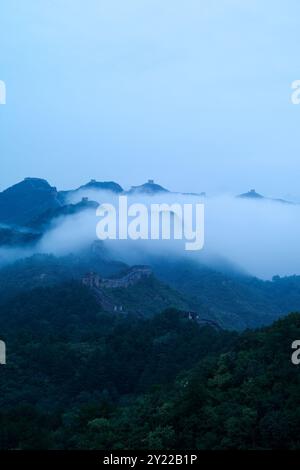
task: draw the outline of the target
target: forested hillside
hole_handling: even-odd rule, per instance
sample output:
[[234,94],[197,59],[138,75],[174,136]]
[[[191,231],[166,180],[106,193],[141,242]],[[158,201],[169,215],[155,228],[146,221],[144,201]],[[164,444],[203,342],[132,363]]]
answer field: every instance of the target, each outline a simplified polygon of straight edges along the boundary
[[172,449],[267,448],[300,447],[297,431],[300,418],[299,369],[291,363],[291,342],[300,337],[300,315],[293,314],[265,329],[240,334],[200,326],[195,322],[184,317],[180,311],[170,309],[148,319],[133,315],[111,314],[102,311],[91,292],[80,284],[74,282],[58,286],[37,289],[19,295],[2,306],[0,314],[2,340],[6,340],[8,361],[0,370],[0,448],[94,448],[131,449],[135,448]]

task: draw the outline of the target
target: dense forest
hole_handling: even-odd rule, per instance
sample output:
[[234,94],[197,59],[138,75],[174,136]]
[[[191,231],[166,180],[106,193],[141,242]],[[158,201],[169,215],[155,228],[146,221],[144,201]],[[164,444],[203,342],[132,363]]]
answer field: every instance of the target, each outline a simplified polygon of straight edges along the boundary
[[7,365],[0,368],[0,448],[5,449],[29,449],[36,448],[59,449],[240,449],[300,448],[298,432],[300,419],[300,382],[299,369],[291,363],[291,343],[300,337],[300,314],[292,314],[268,327],[241,333],[200,326],[195,322],[186,318],[179,310],[169,309],[150,317],[105,313],[88,289],[75,281],[21,293],[1,305],[1,335],[7,345]]

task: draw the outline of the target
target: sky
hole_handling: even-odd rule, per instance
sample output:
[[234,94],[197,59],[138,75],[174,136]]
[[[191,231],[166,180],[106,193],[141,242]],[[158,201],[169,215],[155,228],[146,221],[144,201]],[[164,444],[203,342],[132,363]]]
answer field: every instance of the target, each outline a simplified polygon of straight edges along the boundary
[[0,79],[6,83],[7,96],[6,105],[0,105],[0,191],[27,176],[43,177],[60,189],[76,187],[94,178],[100,181],[115,180],[125,188],[139,184],[150,178],[172,190],[214,193],[240,193],[252,188],[266,195],[300,200],[300,141],[299,137],[300,107],[291,103],[291,83],[300,78],[300,0],[186,0],[51,0],[1,0],[0,27]]

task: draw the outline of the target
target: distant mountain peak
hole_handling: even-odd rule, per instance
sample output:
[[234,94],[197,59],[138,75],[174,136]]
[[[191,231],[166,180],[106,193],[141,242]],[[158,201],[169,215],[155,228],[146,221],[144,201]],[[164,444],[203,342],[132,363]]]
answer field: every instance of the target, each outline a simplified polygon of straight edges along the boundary
[[237,196],[238,198],[251,199],[259,200],[270,201],[285,204],[294,204],[293,202],[279,198],[276,198],[266,197],[258,193],[257,193],[255,189],[251,189],[247,193],[239,194],[241,195]]
[[61,205],[58,198],[58,194],[56,188],[51,186],[45,179],[27,177],[22,181],[8,188],[0,193],[0,222],[2,223],[18,225],[25,225],[33,218],[45,211],[51,209],[55,209]]
[[237,197],[243,198],[264,199],[264,196],[258,193],[257,193],[255,189],[251,189],[246,193],[241,194]]
[[129,189],[129,193],[141,193],[152,194],[164,192],[169,192],[169,191],[160,185],[156,184],[153,179],[149,179],[147,182],[141,185],[137,186],[132,186],[130,190]]
[[11,186],[4,190],[2,194],[9,193],[16,193],[20,191],[29,190],[31,189],[36,190],[45,190],[50,191],[48,190],[56,191],[56,188],[51,186],[46,179],[39,178],[35,177],[26,177],[21,181]]
[[107,181],[101,182],[94,179],[92,179],[87,183],[79,187],[79,190],[86,189],[107,190],[117,193],[119,193],[123,192],[123,188],[117,183],[113,181]]
[[99,191],[107,191],[118,194],[124,192],[123,188],[117,183],[113,181],[98,181],[92,178],[89,182],[75,189],[62,191],[59,191],[59,198],[62,204],[68,203],[70,196],[75,195],[81,192],[88,191],[92,190]]
[[50,185],[46,179],[37,177],[25,177],[21,183],[23,182],[30,183],[36,185],[36,184],[45,186],[49,187]]

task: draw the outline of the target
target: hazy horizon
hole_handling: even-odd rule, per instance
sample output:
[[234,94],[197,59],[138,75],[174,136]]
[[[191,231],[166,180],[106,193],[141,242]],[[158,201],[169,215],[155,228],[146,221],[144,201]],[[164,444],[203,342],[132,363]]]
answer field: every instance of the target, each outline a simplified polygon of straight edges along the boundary
[[[55,184],[55,182],[47,180],[47,177],[38,177],[30,175],[32,176],[27,176],[20,180],[16,181],[11,185],[6,187],[0,188],[0,192],[4,191],[18,184],[23,182],[26,178],[34,179],[38,179],[45,180],[50,186],[55,187],[57,191],[68,191],[79,190],[80,188],[85,186],[93,180],[97,182],[111,183],[111,182],[119,184],[124,191],[129,191],[133,187],[137,187],[149,182],[149,179],[144,181],[137,182],[134,184],[124,185],[119,181],[113,179],[107,180],[95,180],[94,178],[87,180],[82,179],[81,183],[77,186],[71,187],[60,187]],[[257,188],[245,188],[245,190],[239,194],[237,194],[232,191],[221,191],[219,192],[215,191],[211,193],[207,193],[204,188],[203,194],[191,191],[182,191],[180,187],[178,188],[173,187],[172,189],[161,184],[161,181],[151,179],[155,185],[161,186],[165,189],[171,193],[185,194],[188,195],[197,195],[202,196],[204,193],[208,198],[211,197],[221,196],[225,197],[228,196],[237,197],[245,193],[253,191],[266,198],[272,200],[281,199],[279,194],[267,194],[262,191],[258,191]],[[89,190],[85,190],[84,196],[88,196],[88,199],[93,200],[92,196],[94,192],[93,189]],[[288,202],[299,203],[297,199],[290,198]]]
[[[205,202],[204,250],[188,252],[184,249],[184,240],[128,240],[104,240],[104,247],[113,259],[131,264],[145,264],[145,258],[151,264],[150,260],[156,257],[165,256],[170,259],[186,257],[222,271],[224,263],[226,271],[229,265],[233,270],[241,271],[263,279],[270,279],[275,275],[286,276],[299,275],[300,255],[299,249],[300,225],[300,205],[283,204],[266,200],[245,199],[226,196],[208,197]],[[74,214],[63,215],[50,221],[49,225],[36,245],[25,247],[0,247],[0,264],[6,264],[39,253],[51,253],[57,256],[75,254],[89,247],[97,239],[96,228],[100,219],[97,215],[95,208]],[[192,204],[199,203],[199,198],[189,195],[159,193],[155,195],[133,194],[128,197],[130,203],[141,203],[149,206],[154,203],[163,203],[167,204],[178,203],[182,204],[187,203]],[[117,209],[120,195],[107,191],[86,189],[69,195],[66,202],[75,204],[81,201],[82,197],[87,197],[101,204],[113,204]]]

